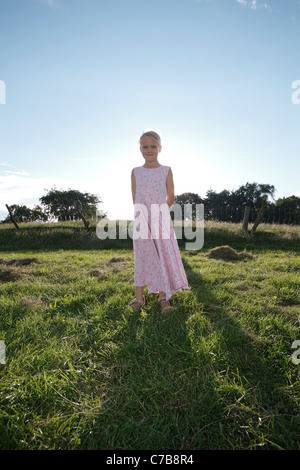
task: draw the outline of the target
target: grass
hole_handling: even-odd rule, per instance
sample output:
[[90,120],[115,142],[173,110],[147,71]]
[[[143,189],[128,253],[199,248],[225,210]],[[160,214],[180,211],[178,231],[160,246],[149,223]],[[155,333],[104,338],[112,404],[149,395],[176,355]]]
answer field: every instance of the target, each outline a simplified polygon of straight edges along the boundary
[[[1,394],[0,399],[0,448],[41,450],[52,449],[178,450],[215,449],[299,449],[300,436],[299,429],[299,366],[291,361],[293,341],[300,340],[299,257],[300,227],[262,225],[253,239],[245,240],[238,226],[224,223],[206,223],[204,248],[198,252],[186,252],[181,241],[181,252],[191,291],[174,295],[175,311],[162,317],[155,296],[146,294],[146,308],[134,314],[126,305],[134,296],[133,278],[134,271],[131,241],[100,241],[80,227],[69,224],[54,227],[23,225],[18,233],[9,225],[0,227],[0,339],[6,344],[6,363],[0,365]],[[232,260],[216,259],[207,256],[210,248],[227,244],[239,251],[245,248],[254,255],[253,259]]]

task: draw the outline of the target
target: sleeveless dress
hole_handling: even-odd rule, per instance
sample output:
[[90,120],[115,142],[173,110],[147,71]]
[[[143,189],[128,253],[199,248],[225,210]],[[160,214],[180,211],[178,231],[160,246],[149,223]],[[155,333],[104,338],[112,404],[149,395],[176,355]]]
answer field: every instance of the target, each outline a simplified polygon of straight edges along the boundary
[[166,201],[167,190],[166,185],[166,180],[170,167],[162,165],[156,168],[146,168],[142,166],[134,168],[134,172],[136,181],[136,195],[135,200],[133,244],[134,248],[135,279],[134,286],[148,286],[148,293],[165,292],[167,301],[176,291],[183,289],[189,289],[188,283],[182,262],[178,245],[172,222],[168,205]]

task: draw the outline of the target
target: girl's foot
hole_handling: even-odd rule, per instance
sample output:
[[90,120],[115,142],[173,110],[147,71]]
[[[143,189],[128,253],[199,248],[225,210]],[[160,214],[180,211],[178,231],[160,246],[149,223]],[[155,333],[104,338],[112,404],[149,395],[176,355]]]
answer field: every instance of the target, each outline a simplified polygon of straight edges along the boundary
[[145,303],[145,298],[144,295],[142,299],[138,299],[136,298],[131,301],[128,305],[130,307],[135,311],[137,311],[141,309]]
[[171,306],[168,300],[165,299],[167,298],[158,298],[158,302],[160,303],[161,307],[161,313],[168,313],[174,310],[174,307]]

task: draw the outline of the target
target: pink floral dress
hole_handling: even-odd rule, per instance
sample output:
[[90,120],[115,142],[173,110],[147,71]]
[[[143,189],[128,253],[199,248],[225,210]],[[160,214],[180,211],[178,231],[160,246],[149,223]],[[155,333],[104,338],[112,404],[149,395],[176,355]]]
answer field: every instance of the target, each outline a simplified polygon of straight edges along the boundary
[[178,245],[166,199],[167,192],[166,181],[170,167],[162,165],[156,168],[146,168],[142,166],[134,168],[134,172],[136,181],[136,189],[133,242],[134,248],[135,272],[135,286],[148,286],[148,293],[160,292],[165,292],[167,301],[175,291],[189,288],[182,262]]

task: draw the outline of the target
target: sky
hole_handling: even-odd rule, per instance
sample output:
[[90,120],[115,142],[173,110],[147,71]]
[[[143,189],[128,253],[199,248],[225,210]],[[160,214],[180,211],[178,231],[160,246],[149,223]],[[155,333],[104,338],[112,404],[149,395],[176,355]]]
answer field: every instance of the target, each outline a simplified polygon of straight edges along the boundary
[[152,128],[161,134],[162,146],[158,162],[172,167],[176,195],[192,191],[204,197],[209,189],[219,192],[225,189],[232,191],[247,183],[275,185],[275,199],[300,194],[300,53],[300,0],[0,0],[0,220],[9,215],[4,204],[22,204],[32,207],[51,189],[73,189],[98,195],[102,202],[99,207],[111,219],[133,219],[133,211],[130,181],[131,169],[144,163],[138,144],[139,136],[147,129]]

